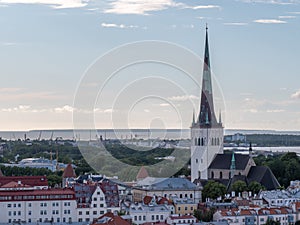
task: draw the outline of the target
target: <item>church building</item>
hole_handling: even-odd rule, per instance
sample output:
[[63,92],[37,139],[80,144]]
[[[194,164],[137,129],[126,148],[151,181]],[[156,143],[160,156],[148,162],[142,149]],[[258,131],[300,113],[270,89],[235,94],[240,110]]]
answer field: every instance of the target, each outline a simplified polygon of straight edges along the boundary
[[256,166],[251,154],[252,150],[250,145],[249,155],[239,154],[224,154],[223,146],[224,132],[220,115],[218,122],[214,111],[213,94],[210,63],[208,37],[208,29],[206,26],[205,52],[204,57],[203,73],[199,114],[197,118],[193,115],[193,119],[191,127],[191,181],[195,183],[200,183],[203,187],[208,180],[214,180],[226,185],[229,191],[231,184],[238,180],[244,181],[248,184],[253,181],[259,182],[269,190],[277,189],[280,185],[270,169],[264,166]]

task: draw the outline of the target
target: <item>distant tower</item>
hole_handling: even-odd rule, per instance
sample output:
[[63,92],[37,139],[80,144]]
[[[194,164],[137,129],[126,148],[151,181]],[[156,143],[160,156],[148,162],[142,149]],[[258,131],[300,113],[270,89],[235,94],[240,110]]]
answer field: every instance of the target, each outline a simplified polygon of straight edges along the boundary
[[214,158],[215,155],[219,153],[223,153],[223,127],[221,121],[217,121],[214,110],[211,76],[209,53],[208,36],[208,29],[206,26],[205,54],[204,52],[203,78],[202,81],[201,99],[199,117],[198,115],[197,121],[193,122],[191,129],[191,178],[192,182],[196,179],[208,179],[208,168]]
[[249,152],[249,156],[252,157],[253,150],[252,149],[252,143],[250,141]]
[[232,156],[230,170],[230,174],[231,174],[230,178],[232,178],[235,174],[236,167],[235,158],[234,151],[232,151]]
[[74,170],[71,164],[69,163],[65,169],[64,170],[62,177],[63,178],[62,181],[62,185],[63,187],[67,187],[69,186],[68,183],[74,179],[75,177],[76,179],[76,175]]

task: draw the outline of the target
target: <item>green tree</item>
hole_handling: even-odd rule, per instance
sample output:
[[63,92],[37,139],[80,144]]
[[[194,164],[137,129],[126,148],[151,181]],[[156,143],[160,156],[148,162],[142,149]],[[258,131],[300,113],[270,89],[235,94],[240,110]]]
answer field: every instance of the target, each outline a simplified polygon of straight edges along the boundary
[[206,198],[215,199],[216,199],[221,196],[224,196],[226,192],[226,186],[220,183],[213,181],[208,181],[206,185],[205,185],[203,189],[202,194],[203,201],[205,201]]
[[200,221],[209,222],[213,220],[213,214],[214,214],[216,210],[214,208],[210,208],[212,209],[201,211],[203,210],[196,209],[198,210],[194,210],[194,216]]
[[237,192],[237,193],[240,192],[247,191],[247,184],[243,181],[239,180],[235,182],[234,182],[231,187],[231,190]]
[[255,181],[252,181],[248,186],[248,190],[255,194],[259,193],[260,190],[265,190],[265,187],[259,183]]
[[265,224],[266,225],[280,225],[280,222],[279,221],[275,221],[271,219],[268,218]]

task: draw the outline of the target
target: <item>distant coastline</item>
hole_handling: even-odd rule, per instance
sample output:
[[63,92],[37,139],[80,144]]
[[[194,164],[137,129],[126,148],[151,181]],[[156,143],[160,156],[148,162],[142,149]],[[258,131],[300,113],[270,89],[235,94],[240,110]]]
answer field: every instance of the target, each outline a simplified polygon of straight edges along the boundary
[[[50,129],[48,130],[40,130],[18,131],[0,131],[0,137],[4,139],[11,140],[24,139],[25,137],[33,140],[38,138],[47,140],[52,138],[53,139],[59,138],[73,140],[71,139],[84,140],[94,140],[102,136],[103,138],[110,139],[118,138],[119,139],[128,139],[132,138],[139,139],[190,139],[190,129],[130,129],[97,129],[97,131],[88,129],[81,129],[74,132],[73,129]],[[248,134],[265,134],[288,135],[300,135],[300,131],[290,131],[268,130],[258,130],[236,129],[225,129],[225,135],[232,135],[237,133]]]

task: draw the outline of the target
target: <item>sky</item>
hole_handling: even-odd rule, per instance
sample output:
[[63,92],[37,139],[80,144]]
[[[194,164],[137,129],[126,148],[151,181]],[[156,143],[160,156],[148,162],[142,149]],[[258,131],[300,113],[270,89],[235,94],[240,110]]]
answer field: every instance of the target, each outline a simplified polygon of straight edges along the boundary
[[[208,23],[211,64],[216,114],[221,113],[223,123],[226,129],[300,130],[300,0],[113,0],[0,0],[0,130],[64,129],[73,128],[142,128],[190,128],[193,111],[198,112],[201,83],[201,59],[204,53],[205,27]],[[143,59],[145,54],[152,54],[154,61],[137,62],[139,58]],[[198,71],[189,76],[181,67],[192,68]],[[108,72],[108,67],[115,68],[114,74]],[[94,82],[87,82],[89,76]],[[105,57],[111,59],[104,63]],[[166,62],[160,62],[161,56]]]

